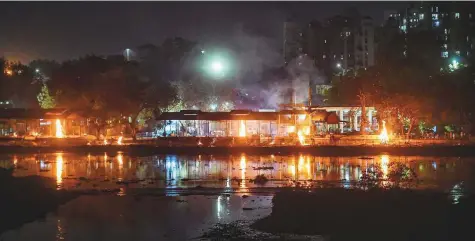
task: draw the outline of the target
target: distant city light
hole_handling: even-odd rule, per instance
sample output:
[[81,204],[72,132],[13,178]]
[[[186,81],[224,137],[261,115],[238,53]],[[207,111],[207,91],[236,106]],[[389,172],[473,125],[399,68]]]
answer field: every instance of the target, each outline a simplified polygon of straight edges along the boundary
[[205,52],[205,50],[201,50],[201,53],[204,54]]
[[341,68],[341,64],[339,63],[337,63],[336,66],[337,68]]
[[210,105],[210,109],[213,111],[215,111],[217,109],[218,105],[214,103]]
[[36,73],[39,73],[40,71],[39,67],[38,69],[37,67],[35,70]]
[[451,64],[449,64],[449,70],[452,72],[459,69],[460,67],[460,66],[459,62],[455,59],[453,59]]

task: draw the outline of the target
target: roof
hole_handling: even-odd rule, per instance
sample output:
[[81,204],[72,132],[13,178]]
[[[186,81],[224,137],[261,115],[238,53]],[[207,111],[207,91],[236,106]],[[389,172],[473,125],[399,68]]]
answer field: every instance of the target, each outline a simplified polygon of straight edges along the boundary
[[214,121],[225,120],[277,120],[277,112],[255,112],[251,111],[237,110],[229,112],[211,112],[191,111],[185,110],[187,111],[173,112],[165,112],[158,116],[156,120],[210,120]]
[[300,110],[283,110],[279,112],[256,112],[248,110],[236,110],[228,112],[209,112],[195,111],[183,110],[179,112],[165,112],[158,116],[156,120],[209,120],[213,121],[234,120],[257,120],[278,121],[279,115],[302,114],[311,114],[313,121],[321,122],[325,122],[331,124],[336,124],[340,122],[338,117],[335,112],[328,112],[324,110],[319,110],[311,112]]
[[62,108],[44,109],[34,109],[12,108],[5,108],[0,110],[0,119],[56,119],[58,118],[63,119],[67,118],[72,119],[76,118],[81,115],[79,112],[66,109]]

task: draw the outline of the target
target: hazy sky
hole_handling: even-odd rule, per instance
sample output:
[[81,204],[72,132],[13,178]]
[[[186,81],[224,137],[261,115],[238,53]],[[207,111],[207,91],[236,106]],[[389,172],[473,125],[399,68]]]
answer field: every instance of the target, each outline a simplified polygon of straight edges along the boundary
[[164,38],[178,36],[208,43],[213,42],[226,44],[237,26],[241,26],[251,33],[275,40],[273,44],[280,44],[282,37],[282,23],[287,16],[294,13],[303,21],[314,19],[320,20],[341,13],[347,7],[356,6],[362,14],[371,16],[378,25],[382,22],[385,10],[399,9],[407,4],[402,2],[297,2],[43,2],[0,2],[0,54],[10,59],[26,62],[36,58],[44,58],[60,60],[78,57],[89,53],[104,54],[120,53],[126,48],[132,48],[145,43],[160,43]]

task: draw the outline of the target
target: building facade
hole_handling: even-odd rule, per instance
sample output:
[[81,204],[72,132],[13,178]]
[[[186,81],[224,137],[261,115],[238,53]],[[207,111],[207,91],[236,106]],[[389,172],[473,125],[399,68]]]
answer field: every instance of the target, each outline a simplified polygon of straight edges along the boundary
[[472,57],[475,45],[475,4],[472,2],[424,2],[420,3],[413,3],[410,7],[397,12],[392,12],[388,14],[387,23],[391,21],[396,23],[401,33],[407,36],[410,34],[425,31],[429,31],[434,34],[439,47],[438,54],[442,60],[444,66],[440,66],[443,68],[456,62],[461,64],[465,64]]

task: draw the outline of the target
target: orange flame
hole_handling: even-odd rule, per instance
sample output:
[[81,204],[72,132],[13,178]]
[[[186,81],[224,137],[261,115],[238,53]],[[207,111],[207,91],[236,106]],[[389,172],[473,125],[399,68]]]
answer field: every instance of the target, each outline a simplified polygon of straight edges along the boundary
[[243,119],[242,121],[241,119],[240,124],[239,133],[239,137],[245,137],[246,135],[246,127]]
[[62,138],[64,137],[63,128],[60,120],[58,119],[56,119],[56,123],[55,124],[56,128],[56,132],[55,134],[56,138]]
[[120,145],[124,144],[122,142],[123,137],[121,136],[120,135],[117,141],[117,144]]
[[297,133],[299,141],[301,145],[305,145],[305,138],[302,131],[300,129]]
[[384,120],[382,121],[383,127],[379,136],[379,138],[382,144],[387,144],[389,142],[389,138],[385,124],[385,121]]

